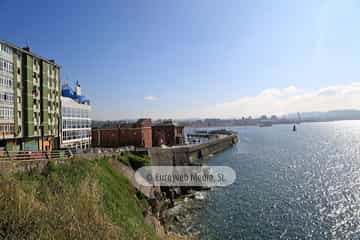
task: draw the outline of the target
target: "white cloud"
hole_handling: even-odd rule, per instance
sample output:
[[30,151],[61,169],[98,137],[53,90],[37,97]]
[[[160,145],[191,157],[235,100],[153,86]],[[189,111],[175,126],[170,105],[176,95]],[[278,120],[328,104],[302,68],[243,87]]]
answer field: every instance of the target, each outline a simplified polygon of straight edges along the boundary
[[227,118],[247,116],[258,116],[262,114],[274,114],[281,115],[292,112],[326,111],[342,109],[360,109],[360,83],[351,83],[353,84],[343,85],[331,86],[312,91],[297,88],[294,86],[290,86],[286,88],[276,88],[266,89],[256,96],[249,96],[240,98],[236,100],[215,105],[193,113],[193,116],[202,117],[210,117]]
[[149,101],[153,101],[158,100],[158,97],[149,95],[148,96],[144,96],[144,100]]

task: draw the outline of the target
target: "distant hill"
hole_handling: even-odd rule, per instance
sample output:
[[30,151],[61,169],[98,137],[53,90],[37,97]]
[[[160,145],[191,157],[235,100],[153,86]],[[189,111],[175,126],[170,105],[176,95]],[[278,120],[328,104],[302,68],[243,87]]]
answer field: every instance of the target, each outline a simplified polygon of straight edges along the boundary
[[[292,124],[297,121],[306,122],[336,121],[339,120],[360,120],[360,110],[350,109],[344,109],[340,110],[336,110],[324,112],[300,112],[300,119],[299,118],[298,113],[290,113],[285,116],[280,117],[274,116],[276,115],[268,116],[264,115],[258,118],[246,117],[227,119],[215,118],[178,120],[177,122],[181,125],[189,127],[213,127],[236,126],[250,126],[257,125],[261,122],[265,120],[270,121],[274,124]],[[136,121],[134,120],[103,121],[97,121],[93,120],[92,123],[92,128],[103,128],[118,127]],[[157,122],[158,120],[152,121]]]
[[[337,110],[325,112],[304,112],[300,113],[301,120],[304,121],[325,121],[346,120],[360,120],[360,110],[349,109],[346,109],[342,110]],[[289,119],[298,119],[298,114],[296,113],[291,113],[287,115],[288,120]]]

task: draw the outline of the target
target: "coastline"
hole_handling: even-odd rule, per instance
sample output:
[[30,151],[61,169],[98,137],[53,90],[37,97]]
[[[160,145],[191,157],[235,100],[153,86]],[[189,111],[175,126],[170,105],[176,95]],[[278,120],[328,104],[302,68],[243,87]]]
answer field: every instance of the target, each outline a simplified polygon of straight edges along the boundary
[[200,236],[200,230],[198,224],[200,215],[200,211],[204,205],[205,201],[203,197],[201,200],[198,196],[200,193],[202,197],[207,194],[203,191],[190,193],[178,198],[175,202],[174,206],[168,209],[163,212],[163,224],[166,230],[173,233],[179,234],[193,238],[198,239]]
[[[185,128],[199,129],[218,128],[225,128],[244,127],[256,127],[259,125],[254,123],[255,124],[242,124],[230,125],[226,125],[206,126],[197,126],[185,125]],[[297,122],[298,124],[317,123],[325,123],[334,122],[353,121],[360,121],[360,119],[330,119],[328,120],[302,120],[301,122]],[[273,125],[291,125],[295,123],[294,121],[290,122],[272,122]]]

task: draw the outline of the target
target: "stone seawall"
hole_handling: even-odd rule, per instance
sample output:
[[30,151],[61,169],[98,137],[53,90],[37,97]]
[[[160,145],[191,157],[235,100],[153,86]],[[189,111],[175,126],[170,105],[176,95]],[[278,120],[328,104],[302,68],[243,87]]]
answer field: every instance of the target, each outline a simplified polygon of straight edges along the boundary
[[183,166],[190,165],[194,164],[197,160],[206,159],[211,155],[224,150],[232,146],[237,143],[238,139],[237,135],[230,135],[226,136],[222,136],[218,138],[210,140],[209,142],[198,144],[194,144],[178,146],[167,148],[155,147],[150,149],[149,152],[152,161],[152,165],[165,166]]

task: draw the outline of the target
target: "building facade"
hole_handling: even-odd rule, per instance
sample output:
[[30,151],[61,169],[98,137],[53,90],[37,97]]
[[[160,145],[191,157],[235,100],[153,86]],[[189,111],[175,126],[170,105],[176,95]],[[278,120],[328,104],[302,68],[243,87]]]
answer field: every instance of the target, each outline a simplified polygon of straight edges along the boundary
[[168,121],[164,121],[160,123],[152,125],[152,140],[153,146],[158,146],[165,145],[169,146],[180,145],[184,144],[185,140],[184,133],[184,126],[180,126],[176,123],[170,120]]
[[44,150],[50,150],[59,146],[60,93],[60,66],[53,61],[36,55],[31,52],[30,48],[19,48],[6,42],[0,41],[0,148],[11,150],[29,150],[33,151]]
[[143,148],[148,148],[152,147],[152,123],[151,119],[139,119],[136,123],[130,124],[124,124],[117,128],[92,129],[92,147],[107,147],[116,148],[126,146],[131,146]]
[[90,147],[91,143],[91,121],[90,114],[91,110],[90,101],[85,97],[81,95],[81,89],[79,84],[77,83],[73,91],[67,84],[63,86],[62,90],[61,105],[62,112],[61,117],[61,148],[71,149],[77,151],[86,149]]

